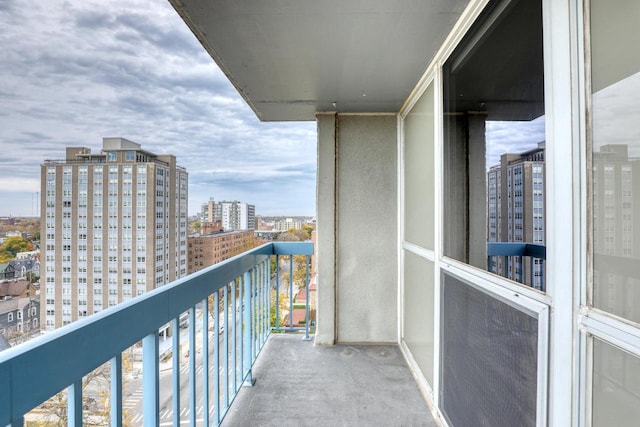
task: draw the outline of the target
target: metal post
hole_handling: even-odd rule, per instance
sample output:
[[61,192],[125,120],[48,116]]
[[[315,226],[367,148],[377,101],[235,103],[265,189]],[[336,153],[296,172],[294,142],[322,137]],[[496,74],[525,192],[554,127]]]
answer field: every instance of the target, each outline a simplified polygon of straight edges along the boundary
[[245,377],[244,386],[252,386],[256,383],[252,377],[251,365],[252,367],[252,356],[251,349],[252,333],[251,314],[252,310],[251,301],[251,271],[244,272],[244,301],[245,307],[243,315],[244,331],[243,330],[244,354],[244,365],[247,372]]
[[305,286],[306,294],[306,302],[305,307],[306,311],[305,316],[305,335],[303,340],[309,341],[312,339],[309,335],[309,310],[310,298],[309,285],[310,287],[309,278],[309,266],[310,258],[307,254],[305,257],[305,280],[306,288]]
[[110,402],[111,406],[110,410],[111,426],[116,427],[122,427],[122,354],[119,354],[111,359],[111,391]]
[[214,399],[215,403],[214,410],[215,425],[219,424],[221,415],[220,406],[220,366],[219,341],[220,337],[219,332],[219,289],[214,292],[214,334],[214,369],[215,373],[214,380]]
[[143,419],[145,427],[155,427],[159,426],[159,342],[158,331],[153,332],[143,338]]
[[224,345],[224,398],[225,406],[227,409],[230,405],[229,390],[229,356],[228,333],[228,320],[229,316],[228,309],[229,306],[228,301],[228,294],[229,284],[227,283],[224,288],[223,298],[224,304],[223,312],[224,316],[224,331],[223,335]]
[[195,306],[191,306],[189,313],[189,387],[189,399],[190,425],[195,426],[196,421],[196,359],[196,352],[197,354],[196,345],[196,313]]
[[280,278],[279,269],[279,255],[276,255],[276,295],[275,300],[276,320],[275,328],[280,330],[280,323],[279,316],[280,318],[279,305],[279,276]]
[[173,346],[172,353],[172,361],[173,371],[172,382],[173,390],[172,397],[173,419],[174,425],[180,425],[180,364],[181,360],[180,343],[180,316],[172,320],[173,328],[173,333],[172,342]]
[[293,255],[289,255],[289,312],[289,330],[292,331],[293,329]]
[[263,277],[263,331],[264,337],[263,344],[269,336],[270,332],[270,274],[269,270],[270,264],[267,260],[262,263]]
[[233,289],[232,302],[232,323],[231,327],[232,331],[232,361],[233,371],[232,375],[234,395],[238,391],[237,372],[237,312],[238,308],[237,301],[237,296],[238,280],[234,278],[232,289]]
[[67,388],[68,395],[67,397],[68,411],[68,427],[80,427],[83,425],[82,418],[82,379],[78,380],[71,385]]
[[261,297],[261,284],[262,286],[261,277],[261,273],[259,263],[255,267],[255,275],[256,290],[255,309],[256,317],[255,315],[256,346],[256,353],[257,355],[257,350],[261,345],[261,321],[262,315],[261,308],[262,310]]
[[203,411],[204,425],[209,427],[209,361],[208,316],[209,307],[208,306],[208,298],[203,299],[202,320],[202,335],[203,345],[202,349],[203,377]]

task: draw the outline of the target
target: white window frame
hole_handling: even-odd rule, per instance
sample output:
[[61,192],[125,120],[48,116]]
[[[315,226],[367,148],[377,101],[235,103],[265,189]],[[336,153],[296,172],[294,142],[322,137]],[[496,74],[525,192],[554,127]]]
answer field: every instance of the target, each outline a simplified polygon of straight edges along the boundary
[[[431,251],[403,242],[404,166],[402,162],[403,138],[403,119],[429,83],[434,82],[435,117],[441,117],[442,82],[441,67],[488,1],[471,1],[461,18],[403,107],[399,116],[398,150],[399,178],[398,212],[399,302],[399,340],[402,335],[403,251],[408,250],[427,259],[435,260],[435,351],[434,389],[428,393],[437,407],[439,392],[438,379],[440,281],[441,269],[460,276],[469,275],[469,280],[487,291],[499,294],[505,292],[507,300],[518,299],[514,302],[521,309],[552,308],[554,314],[548,330],[548,356],[541,356],[547,369],[549,394],[538,397],[550,403],[547,415],[539,411],[538,423],[556,425],[575,425],[576,420],[585,426],[584,411],[584,401],[589,399],[585,396],[586,338],[588,334],[596,334],[600,338],[607,337],[635,351],[640,351],[640,335],[636,329],[623,330],[623,323],[589,309],[586,313],[579,306],[586,294],[586,169],[582,103],[584,96],[572,81],[577,78],[584,79],[584,72],[571,60],[583,47],[580,41],[583,22],[575,17],[582,17],[581,0],[562,2],[543,0],[546,137],[547,143],[546,230],[548,251],[547,294],[543,295],[457,261],[442,256],[442,237],[440,233],[442,222],[442,156],[441,147],[443,124],[436,120],[435,169],[435,249]],[[572,226],[566,228],[567,212],[571,212]],[[536,311],[544,318],[548,318],[548,312]],[[405,355],[410,352],[401,344]]]

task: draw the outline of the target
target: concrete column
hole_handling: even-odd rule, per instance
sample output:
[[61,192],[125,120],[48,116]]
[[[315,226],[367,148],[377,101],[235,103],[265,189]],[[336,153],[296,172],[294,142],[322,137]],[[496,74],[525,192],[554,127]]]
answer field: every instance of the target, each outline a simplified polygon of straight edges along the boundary
[[317,251],[316,255],[317,269],[317,303],[315,345],[334,345],[336,340],[336,309],[335,268],[336,258],[335,254],[336,212],[336,113],[318,114],[317,119],[318,151],[317,172]]
[[486,245],[487,239],[487,194],[486,179],[487,175],[486,166],[486,141],[485,130],[486,114],[468,114],[468,121],[469,183],[469,264],[479,268],[485,269],[487,265]]
[[397,272],[397,212],[397,117],[393,115],[339,115],[337,124],[336,203],[336,308],[337,342],[397,342],[398,315],[397,302],[398,287]]

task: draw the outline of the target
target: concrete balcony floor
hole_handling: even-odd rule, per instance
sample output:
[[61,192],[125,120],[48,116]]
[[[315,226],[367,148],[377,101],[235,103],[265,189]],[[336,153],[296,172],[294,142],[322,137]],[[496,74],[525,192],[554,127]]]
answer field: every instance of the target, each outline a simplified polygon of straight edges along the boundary
[[239,393],[224,420],[224,426],[437,426],[398,347],[393,345],[339,345],[327,347],[314,346],[313,341],[303,341],[299,334],[272,334],[255,363],[253,373],[256,383],[253,387],[244,387]]

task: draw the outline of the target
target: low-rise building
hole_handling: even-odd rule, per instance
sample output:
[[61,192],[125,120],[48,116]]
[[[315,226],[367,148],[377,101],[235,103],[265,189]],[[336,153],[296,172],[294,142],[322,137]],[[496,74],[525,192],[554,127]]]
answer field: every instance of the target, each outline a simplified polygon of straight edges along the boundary
[[30,274],[36,277],[40,277],[40,263],[37,259],[29,258],[24,258],[11,261],[8,264],[14,268],[14,278],[26,278]]
[[15,278],[15,268],[9,263],[1,263],[0,266],[0,279],[11,279]]
[[192,236],[188,237],[188,274],[190,274],[217,263],[229,258],[249,248],[252,243],[254,236],[254,230],[237,231],[214,233],[213,234]]
[[2,280],[0,283],[0,301],[7,299],[16,298],[22,298],[35,297],[37,293],[37,288],[35,283],[31,283],[27,280]]
[[39,318],[40,314],[39,310],[40,304],[38,297],[29,297],[25,298],[12,298],[0,301],[0,334],[10,345],[15,345],[26,340],[39,333],[40,329]]

